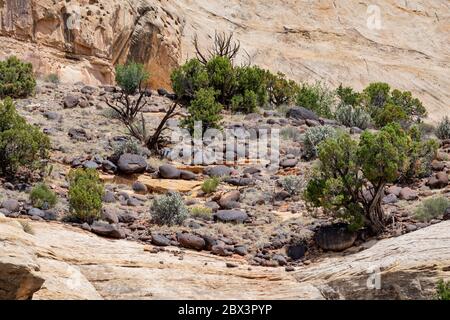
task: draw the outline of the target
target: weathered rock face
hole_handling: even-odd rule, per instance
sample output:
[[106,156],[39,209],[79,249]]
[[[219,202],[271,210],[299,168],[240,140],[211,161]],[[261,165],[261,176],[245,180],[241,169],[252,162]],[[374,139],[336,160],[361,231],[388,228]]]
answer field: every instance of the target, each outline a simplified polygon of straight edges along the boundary
[[[124,240],[108,240],[69,226],[57,223],[30,222],[35,235],[26,234],[18,222],[7,218],[2,218],[0,225],[0,298],[5,298],[5,279],[9,281],[7,288],[17,288],[6,298],[29,298],[34,293],[33,299],[243,299],[355,299],[370,298],[411,299],[432,298],[437,279],[450,279],[450,252],[449,221],[445,222],[396,238],[381,241],[365,251],[347,256],[338,255],[326,258],[294,273],[286,273],[283,268],[272,268],[252,267],[251,271],[245,266],[229,269],[224,262],[233,262],[239,266],[239,259],[230,257],[226,259],[192,251],[185,252],[183,261],[170,249],[156,254],[141,244]],[[370,270],[380,271],[380,290],[367,288],[368,280],[375,279]],[[9,278],[6,272],[13,268],[22,269],[24,277]]]
[[[326,0],[317,1],[301,0],[270,1],[246,0],[202,0],[192,1],[184,0],[162,1],[153,0],[109,1],[74,0],[70,1],[34,0],[27,1],[3,0],[0,5],[0,59],[13,53],[33,62],[39,74],[57,73],[63,81],[84,81],[88,83],[112,82],[113,65],[131,58],[144,63],[151,72],[152,87],[170,87],[169,73],[177,64],[195,56],[191,39],[198,33],[201,47],[210,45],[215,31],[233,31],[253,63],[287,74],[292,79],[304,81],[323,80],[336,87],[341,83],[361,89],[371,82],[384,81],[397,88],[411,91],[423,101],[430,114],[430,120],[437,121],[445,114],[449,114],[448,106],[450,81],[447,71],[449,67],[449,34],[450,2],[427,0],[422,1],[366,0],[357,2],[347,0],[340,1]],[[248,60],[247,55],[241,54],[238,63]]]
[[58,74],[63,82],[74,82],[81,81],[91,84],[111,83],[113,79],[113,65],[118,62],[123,62],[128,59],[144,63],[152,72],[153,86],[167,86],[171,68],[176,65],[180,54],[181,21],[173,11],[170,4],[152,0],[140,1],[101,0],[97,1],[76,0],[72,1],[33,0],[29,1],[6,0],[0,2],[0,58],[14,54],[32,62],[38,74],[46,75],[52,73]]

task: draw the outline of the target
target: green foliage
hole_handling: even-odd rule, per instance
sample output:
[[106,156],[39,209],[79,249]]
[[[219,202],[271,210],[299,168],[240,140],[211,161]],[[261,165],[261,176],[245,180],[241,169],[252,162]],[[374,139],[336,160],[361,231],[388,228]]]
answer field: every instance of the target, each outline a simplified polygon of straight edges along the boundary
[[445,116],[443,120],[438,124],[436,131],[436,135],[440,140],[450,139],[450,120],[448,116]]
[[189,104],[191,100],[195,98],[195,93],[200,89],[209,88],[209,76],[207,72],[206,67],[197,59],[191,59],[183,65],[173,71],[171,75],[172,87],[177,96],[179,100],[185,104]]
[[375,117],[379,109],[383,108],[385,104],[389,101],[390,94],[390,86],[385,83],[376,82],[378,83],[371,83],[368,87],[363,90],[362,97],[367,108],[372,117]]
[[378,111],[373,118],[374,118],[374,122],[379,129],[389,124],[394,122],[399,123],[405,122],[408,120],[408,116],[404,110],[400,106],[390,103],[388,103],[381,107]]
[[218,56],[211,59],[206,65],[206,70],[208,74],[209,83],[209,87],[213,88],[217,93],[217,101],[224,105],[228,105],[232,97],[236,86],[235,71],[231,62],[227,57],[222,57]]
[[20,170],[22,174],[30,175],[36,171],[45,168],[45,161],[49,157],[50,142],[49,138],[36,127],[27,123],[26,120],[19,115],[16,110],[13,102],[10,98],[6,98],[3,102],[0,102],[0,175],[10,178],[14,177]]
[[336,106],[337,99],[336,98],[336,93],[320,82],[317,82],[313,85],[303,84],[298,93],[296,103],[300,106],[309,109],[313,111],[319,116],[327,118],[332,118],[334,110]]
[[144,65],[134,62],[130,62],[124,65],[117,65],[115,78],[117,83],[123,91],[125,93],[131,95],[135,93],[147,81],[149,77],[149,73],[145,69]]
[[258,106],[258,98],[256,94],[252,91],[246,90],[248,91],[245,91],[243,96],[239,94],[234,96],[233,97],[231,101],[231,107],[233,111],[241,111],[247,114],[255,112]]
[[71,215],[80,222],[86,222],[91,223],[99,218],[101,214],[102,204],[102,198],[104,191],[104,187],[96,170],[92,169],[78,169],[70,171],[68,176],[69,186],[68,199],[69,197],[69,207]]
[[212,209],[210,208],[199,206],[197,206],[190,209],[190,213],[191,217],[200,219],[208,221],[212,219]]
[[[379,133],[373,133],[366,131],[362,134],[359,142],[352,140],[351,136],[347,133],[340,132],[336,135],[326,140],[319,145],[319,156],[320,162],[307,186],[304,196],[307,203],[315,207],[323,207],[325,211],[350,223],[354,229],[367,225],[375,232],[379,232],[383,229],[384,219],[381,204],[381,198],[386,183],[395,181],[407,167],[407,151],[410,138],[398,125],[393,124],[384,128]],[[367,192],[371,193],[371,197],[363,196]]]
[[53,73],[46,75],[44,79],[44,81],[58,85],[60,82],[58,75],[54,73]]
[[220,179],[217,177],[213,177],[205,180],[202,185],[202,191],[207,194],[210,194],[216,191],[220,183]]
[[184,203],[183,199],[179,193],[175,192],[171,192],[166,195],[158,198],[154,200],[151,209],[152,222],[153,222],[159,225],[166,225],[170,226],[182,224],[188,216],[188,210]]
[[303,138],[303,145],[304,147],[303,152],[304,158],[308,160],[316,158],[318,154],[318,147],[321,142],[335,135],[337,131],[333,127],[325,125],[326,126],[322,126],[312,127],[307,130]]
[[[244,67],[239,67],[235,68],[236,76],[236,86],[234,92],[235,95],[240,95],[244,97],[244,101],[252,100],[256,97],[257,106],[263,106],[267,103],[268,99],[266,71],[256,66],[248,66]],[[254,111],[255,108],[251,106],[243,106],[241,111],[249,113]]]
[[220,114],[222,109],[222,105],[215,100],[216,93],[213,89],[209,88],[210,89],[200,89],[196,92],[195,99],[192,100],[188,109],[189,113],[188,117],[184,118],[182,122],[182,126],[190,130],[191,134],[194,131],[195,123],[201,120],[202,124],[202,128],[203,132],[210,128],[220,128],[220,122],[222,118]]
[[427,112],[421,101],[417,98],[413,98],[411,92],[407,91],[402,92],[396,89],[391,92],[391,103],[400,107],[405,113],[408,117],[411,122],[419,122],[421,118],[427,117]]
[[338,103],[342,106],[350,106],[354,107],[358,105],[359,105],[361,99],[361,95],[357,92],[354,91],[353,88],[349,87],[343,87],[342,84],[336,89],[336,93],[338,97],[340,102]]
[[416,208],[415,213],[415,218],[423,222],[428,222],[434,219],[442,217],[445,212],[450,206],[450,200],[444,197],[435,197],[437,198],[432,198],[425,200]]
[[450,299],[450,281],[445,282],[445,281],[441,279],[438,283],[437,285],[436,292],[436,299],[439,300],[449,301]]
[[287,177],[283,177],[280,181],[280,183],[283,189],[292,196],[299,194],[305,186],[305,182],[301,177],[297,176],[285,176]]
[[33,72],[32,64],[23,62],[13,55],[4,61],[0,61],[0,100],[6,97],[17,98],[24,98],[33,94],[36,84],[35,78]]
[[37,208],[45,210],[51,208],[55,206],[57,201],[57,196],[46,184],[42,183],[37,185],[31,190],[30,196],[30,200],[33,206]]
[[335,113],[335,117],[338,122],[343,125],[349,127],[357,127],[364,130],[369,126],[371,122],[371,118],[369,114],[360,107],[358,106],[347,105],[343,104],[338,106]]
[[269,101],[276,106],[293,103],[295,100],[300,88],[298,84],[295,81],[286,79],[286,76],[282,73],[273,74],[267,71],[266,77],[268,94],[269,96]]

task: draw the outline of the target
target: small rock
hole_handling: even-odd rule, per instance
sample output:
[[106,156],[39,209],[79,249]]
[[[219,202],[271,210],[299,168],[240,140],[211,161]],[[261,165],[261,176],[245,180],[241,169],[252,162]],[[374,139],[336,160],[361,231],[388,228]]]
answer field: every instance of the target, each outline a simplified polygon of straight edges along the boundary
[[181,171],[180,172],[180,178],[184,180],[194,180],[198,177],[195,174],[189,171],[183,171],[185,170]]
[[214,220],[217,221],[223,222],[244,223],[248,218],[248,216],[246,212],[238,210],[221,210],[219,211],[213,215]]
[[301,244],[291,245],[287,248],[287,255],[294,260],[298,260],[304,257],[305,253],[306,253],[307,249],[306,245],[303,243],[299,243]]
[[69,95],[65,97],[63,103],[64,108],[75,108],[79,103],[79,98],[72,95]]
[[239,206],[238,202],[240,198],[240,193],[238,190],[234,190],[222,195],[219,201],[219,204],[222,209],[231,209],[236,208]]
[[102,220],[106,221],[111,224],[117,224],[119,221],[118,217],[114,209],[108,208],[104,208],[102,211],[102,216],[101,214]]
[[296,269],[292,266],[286,266],[285,269],[286,272],[294,272],[295,270]]
[[83,165],[84,168],[87,169],[92,169],[96,170],[99,166],[96,162],[92,161],[86,161]]
[[132,185],[132,189],[137,193],[146,194],[148,190],[146,185],[139,181],[135,181]]
[[295,167],[298,163],[298,160],[296,159],[287,159],[283,160],[280,164],[280,166],[283,168],[291,168]]
[[234,263],[227,262],[226,265],[227,268],[238,268],[238,265]]
[[398,199],[396,195],[392,193],[390,194],[389,194],[382,199],[382,202],[385,204],[390,204],[397,203],[398,201]]
[[102,199],[103,202],[106,203],[112,203],[116,202],[116,199],[114,193],[110,191],[106,191],[103,196]]
[[301,107],[296,107],[289,109],[286,115],[287,118],[291,118],[299,120],[314,120],[319,121],[319,118],[315,113],[308,109],[304,108],[300,106]]
[[102,160],[102,166],[103,170],[107,171],[108,172],[115,173],[117,170],[117,166],[115,164],[108,160],[104,160],[103,162]]
[[415,200],[419,197],[418,196],[417,192],[408,187],[404,187],[406,188],[401,189],[399,196],[400,199],[410,201]]
[[448,174],[444,172],[438,172],[436,175],[430,178],[429,179],[427,183],[428,186],[432,189],[439,189],[443,188],[447,186],[449,182]]
[[30,208],[32,209],[28,210],[28,215],[33,216],[38,216],[43,218],[46,215],[44,211],[38,208]]
[[237,255],[244,256],[248,254],[248,252],[247,247],[243,246],[235,246],[234,249],[234,253],[239,254]]

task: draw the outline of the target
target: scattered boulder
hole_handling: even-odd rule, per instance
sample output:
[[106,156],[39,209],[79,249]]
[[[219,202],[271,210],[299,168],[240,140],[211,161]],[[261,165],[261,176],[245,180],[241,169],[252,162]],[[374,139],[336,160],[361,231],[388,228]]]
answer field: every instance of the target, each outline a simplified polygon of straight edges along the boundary
[[399,197],[400,193],[402,190],[402,188],[397,186],[392,186],[388,188],[387,193],[389,194],[393,194],[398,197]]
[[254,184],[254,180],[250,178],[234,177],[230,177],[223,179],[224,182],[234,186],[247,186],[252,185]]
[[159,173],[161,177],[161,178],[168,179],[179,179],[181,174],[180,170],[179,170],[175,167],[171,165],[167,165],[167,164],[159,167]]
[[398,198],[395,194],[391,193],[392,194],[389,194],[382,199],[382,202],[385,204],[393,204],[398,202]]
[[299,120],[312,120],[319,121],[319,117],[312,111],[308,109],[301,107],[294,107],[290,109],[289,109],[286,115],[289,118],[291,118]]
[[123,239],[125,236],[124,232],[118,226],[118,225],[106,223],[106,222],[99,221],[95,221],[91,226],[91,231],[96,234],[104,237],[116,239]]
[[406,188],[402,188],[399,194],[399,198],[403,200],[412,201],[418,199],[418,195],[417,192],[408,187],[404,187]]
[[99,165],[100,164],[98,164],[94,161],[87,161],[83,163],[83,167],[86,169],[94,169],[94,170],[98,169]]
[[220,244],[212,246],[211,251],[211,253],[216,255],[226,257],[226,256],[230,256],[233,254],[232,252],[228,250],[226,246],[222,244]]
[[304,257],[307,250],[307,247],[305,243],[301,242],[301,243],[293,245],[288,246],[287,250],[287,254],[290,258],[294,260],[294,261],[302,259]]
[[67,95],[64,99],[63,104],[64,108],[68,109],[73,108],[74,108],[78,105],[80,100],[78,97],[71,95]]
[[448,174],[444,172],[439,172],[434,176],[430,177],[427,183],[428,186],[432,189],[439,189],[443,188],[447,186],[449,182]]
[[239,210],[220,210],[213,215],[214,220],[227,223],[231,222],[232,223],[244,223],[248,218],[248,216],[246,212]]
[[20,203],[15,199],[8,199],[4,201],[3,200],[2,207],[8,211],[13,213],[14,212],[18,212],[20,208]]
[[282,161],[281,160],[280,166],[283,168],[291,168],[295,167],[298,163],[298,160],[296,159],[286,159]]
[[111,224],[117,224],[119,221],[118,217],[114,209],[110,208],[103,208],[101,218],[102,216],[102,220],[106,221]]
[[184,180],[194,180],[198,177],[192,172],[183,170],[181,171],[180,172],[180,178]]
[[46,216],[46,213],[42,210],[38,208],[30,208],[32,209],[28,210],[28,215],[33,216],[37,216],[43,218]]
[[177,235],[178,242],[179,242],[181,246],[185,248],[192,249],[200,251],[204,249],[205,247],[205,240],[202,238],[198,236],[191,234],[186,233],[182,233]]
[[118,214],[118,216],[119,222],[124,223],[132,223],[138,219],[136,213],[132,212],[122,212]]
[[239,245],[241,246],[235,246],[234,249],[234,253],[239,254],[237,255],[244,256],[248,254],[248,252],[247,247],[245,246]]
[[106,191],[102,197],[102,201],[105,203],[112,203],[116,202],[116,199],[114,193],[110,191]]
[[431,164],[432,169],[435,171],[440,171],[444,170],[445,166],[445,163],[437,160],[433,160]]
[[444,214],[443,216],[443,220],[450,220],[450,208],[447,208],[447,209]]
[[102,160],[102,166],[103,170],[107,171],[108,172],[115,173],[117,170],[117,166],[115,164],[108,160],[104,160],[103,162]]
[[152,234],[151,237],[151,243],[156,246],[160,246],[162,247],[166,246],[170,246],[171,242],[169,239],[162,235],[158,234]]
[[120,172],[127,174],[144,173],[147,167],[147,163],[145,158],[142,156],[134,154],[125,154],[121,155],[118,161],[118,167]]
[[237,208],[239,205],[238,200],[239,202],[240,197],[240,193],[238,190],[234,190],[229,192],[222,195],[219,201],[219,204],[222,209],[230,209]]
[[209,167],[205,169],[205,174],[211,177],[221,177],[230,176],[232,171],[231,168],[228,167],[224,165],[218,165],[220,166]]
[[68,134],[71,139],[79,141],[87,141],[91,139],[91,137],[84,129],[80,128],[71,128],[70,130],[69,128]]
[[132,189],[137,193],[139,193],[143,194],[147,193],[148,189],[147,189],[146,185],[139,181],[135,181],[132,185]]
[[357,237],[357,233],[348,230],[348,225],[340,223],[332,225],[319,227],[315,234],[315,241],[318,246],[324,250],[331,251],[342,251],[352,247]]

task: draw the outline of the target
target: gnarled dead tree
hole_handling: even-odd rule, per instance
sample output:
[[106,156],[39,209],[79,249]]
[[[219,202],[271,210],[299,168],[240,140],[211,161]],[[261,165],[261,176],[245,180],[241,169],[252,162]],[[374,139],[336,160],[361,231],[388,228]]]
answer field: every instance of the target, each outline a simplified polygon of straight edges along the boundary
[[233,33],[226,34],[225,32],[221,33],[215,32],[213,48],[207,49],[205,53],[200,49],[197,34],[192,41],[196,51],[196,55],[198,59],[201,63],[206,64],[213,57],[217,56],[222,57],[228,57],[232,62],[237,55],[240,49],[240,42],[233,39]]

